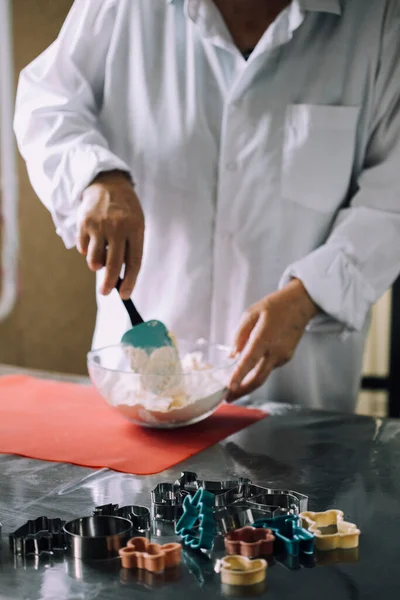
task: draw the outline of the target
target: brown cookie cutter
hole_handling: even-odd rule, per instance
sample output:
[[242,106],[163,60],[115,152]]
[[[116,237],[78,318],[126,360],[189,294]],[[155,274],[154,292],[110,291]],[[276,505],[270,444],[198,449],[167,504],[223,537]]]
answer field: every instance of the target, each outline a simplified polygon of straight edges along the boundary
[[315,549],[321,551],[329,551],[339,549],[353,549],[358,547],[359,541],[360,531],[355,524],[344,521],[344,513],[339,510],[332,509],[324,512],[302,512],[300,515],[303,527],[315,535]]
[[265,559],[259,558],[254,560],[240,555],[232,555],[223,558],[222,560],[218,561],[216,569],[220,572],[222,584],[237,586],[250,586],[259,584],[265,580],[268,563]]
[[270,529],[264,529],[247,526],[231,532],[226,535],[224,541],[226,551],[228,555],[239,555],[250,558],[257,558],[261,556],[269,556],[273,554],[273,548],[275,537]]
[[159,573],[167,569],[179,566],[181,559],[181,554],[182,546],[178,543],[171,543],[163,545],[152,543],[145,537],[136,537],[129,540],[126,547],[120,549],[119,554],[121,559],[122,567],[126,569],[143,569],[152,573]]

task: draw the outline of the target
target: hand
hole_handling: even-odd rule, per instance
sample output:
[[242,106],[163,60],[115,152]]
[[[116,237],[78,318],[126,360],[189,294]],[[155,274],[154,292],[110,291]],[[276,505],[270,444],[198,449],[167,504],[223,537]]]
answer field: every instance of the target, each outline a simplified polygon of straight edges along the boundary
[[133,290],[141,265],[144,237],[144,216],[139,200],[127,175],[117,171],[102,173],[87,187],[82,196],[82,201],[78,211],[78,232],[77,247],[79,252],[86,257],[89,268],[93,271],[99,270],[105,266],[106,270],[104,281],[100,292],[105,295],[109,294],[115,286],[121,271],[123,264],[125,264],[125,270],[123,282],[120,289],[120,294],[123,299],[129,299]]
[[291,359],[308,323],[317,313],[318,309],[309,296],[300,280],[293,279],[286,287],[271,294],[254,305],[243,315],[235,341],[233,355],[241,354],[238,364],[232,376],[229,388],[228,401],[232,401],[250,393],[262,386],[274,368],[282,366]]

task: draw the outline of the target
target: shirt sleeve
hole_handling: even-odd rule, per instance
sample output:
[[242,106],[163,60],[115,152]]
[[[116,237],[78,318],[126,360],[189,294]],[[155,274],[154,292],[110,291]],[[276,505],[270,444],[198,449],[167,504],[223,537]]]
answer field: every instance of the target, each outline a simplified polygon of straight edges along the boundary
[[98,125],[98,115],[101,107],[108,50],[116,20],[117,0],[104,0],[97,2],[90,0],[75,0],[71,10],[56,41],[42,54],[21,72],[17,92],[14,126],[19,149],[27,164],[28,173],[35,192],[50,211],[59,234],[68,248],[74,247],[76,239],[76,215],[82,192],[100,172],[117,169],[129,172],[129,167],[118,157],[110,151],[108,144]]
[[400,271],[400,35],[400,5],[397,1],[389,2],[376,83],[373,117],[371,121],[369,139],[366,156],[355,194],[349,207],[340,211],[326,243],[308,255],[288,267],[283,275],[280,284],[280,289],[293,277],[300,279],[314,302],[320,307],[322,312],[309,325],[309,331],[340,329],[358,331],[362,330],[372,306],[395,280]]

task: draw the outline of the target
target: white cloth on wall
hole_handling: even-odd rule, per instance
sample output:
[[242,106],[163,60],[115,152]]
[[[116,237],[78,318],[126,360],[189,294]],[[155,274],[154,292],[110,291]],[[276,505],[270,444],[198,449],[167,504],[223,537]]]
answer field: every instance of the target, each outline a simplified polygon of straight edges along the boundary
[[[292,276],[299,277],[323,311],[310,325],[291,363],[275,372],[260,393],[274,400],[297,402],[307,406],[352,410],[356,399],[370,308],[400,272],[400,3],[396,0],[369,0],[367,11],[364,0],[294,0],[267,30],[247,62],[237,48],[212,0],[76,0],[56,42],[20,74],[14,129],[36,193],[52,213],[58,232],[68,247],[75,245],[77,209],[83,189],[100,170],[123,169],[131,173],[147,219],[143,266],[133,297],[144,318],[160,318],[182,339],[204,337],[217,343],[230,343],[245,308],[282,285]],[[97,294],[98,315],[93,345],[100,346],[117,343],[129,323],[117,292],[105,298]]]

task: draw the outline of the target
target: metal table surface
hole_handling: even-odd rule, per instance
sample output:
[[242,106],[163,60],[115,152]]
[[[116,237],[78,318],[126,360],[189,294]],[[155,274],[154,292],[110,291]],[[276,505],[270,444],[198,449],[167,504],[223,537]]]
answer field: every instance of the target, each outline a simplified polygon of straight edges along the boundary
[[400,571],[397,558],[400,547],[400,422],[362,417],[304,411],[294,407],[271,407],[271,416],[174,468],[155,476],[138,477],[105,470],[95,471],[66,464],[57,464],[10,456],[0,456],[0,520],[4,524],[0,560],[0,598],[10,600],[41,600],[144,599],[153,594],[162,599],[213,598],[226,597],[227,591],[222,589],[212,561],[188,554],[177,581],[163,581],[132,575],[127,581],[117,562],[87,565],[78,561],[42,558],[15,561],[8,548],[8,534],[29,519],[44,515],[69,519],[90,514],[94,506],[109,503],[149,505],[151,489],[159,482],[175,480],[182,469],[195,471],[205,479],[224,479],[240,476],[250,477],[254,482],[272,487],[295,489],[308,495],[310,510],[324,510],[331,507],[342,508],[347,519],[357,524],[362,531],[358,561],[291,570],[278,562],[269,568],[267,590],[262,594],[271,600],[308,599],[323,595],[324,600],[375,599],[379,595],[386,600],[398,599],[400,592]]

